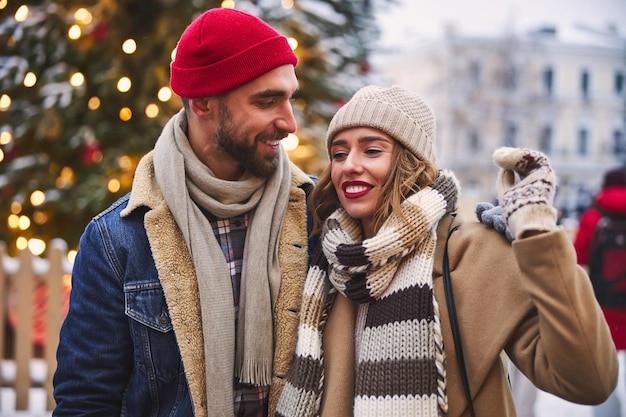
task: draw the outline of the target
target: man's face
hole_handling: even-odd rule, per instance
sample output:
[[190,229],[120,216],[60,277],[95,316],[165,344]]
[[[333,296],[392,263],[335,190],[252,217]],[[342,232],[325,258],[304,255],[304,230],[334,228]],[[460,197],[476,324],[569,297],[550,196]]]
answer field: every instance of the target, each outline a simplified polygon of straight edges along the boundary
[[[279,152],[280,140],[286,137],[289,132],[282,130],[277,130],[273,132],[269,132],[263,131],[257,134],[252,142],[246,140],[245,135],[233,122],[233,116],[224,101],[225,100],[219,100],[219,125],[215,135],[219,148],[240,164],[246,170],[258,177],[270,177],[277,167],[279,162]],[[265,147],[270,149],[263,152],[259,151],[259,146]]]
[[285,65],[271,71],[226,95],[218,100],[218,126],[215,132],[215,138],[218,147],[228,158],[253,174],[260,177],[268,177],[275,171],[279,162],[280,140],[296,130],[296,124],[290,101],[298,86],[293,66]]

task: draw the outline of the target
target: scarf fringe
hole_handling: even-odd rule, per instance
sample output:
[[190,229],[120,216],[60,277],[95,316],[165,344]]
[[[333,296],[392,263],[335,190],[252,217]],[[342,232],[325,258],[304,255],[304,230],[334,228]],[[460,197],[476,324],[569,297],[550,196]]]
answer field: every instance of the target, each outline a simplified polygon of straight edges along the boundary
[[265,361],[267,360],[259,361],[245,360],[241,367],[238,367],[239,369],[237,376],[242,383],[251,384],[255,386],[266,386],[271,384],[271,375],[272,365],[271,361]]

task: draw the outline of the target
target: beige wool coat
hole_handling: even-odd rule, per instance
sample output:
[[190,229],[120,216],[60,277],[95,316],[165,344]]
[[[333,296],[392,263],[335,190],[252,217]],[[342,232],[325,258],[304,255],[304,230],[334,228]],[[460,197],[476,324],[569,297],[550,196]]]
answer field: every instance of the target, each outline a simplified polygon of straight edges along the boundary
[[[195,415],[201,417],[207,416],[205,367],[205,361],[213,359],[204,357],[204,347],[198,287],[193,262],[181,233],[163,197],[155,178],[152,154],[148,154],[141,162],[136,173],[130,200],[122,215],[126,216],[139,207],[149,207],[144,219],[146,231],[168,307],[187,377]],[[288,205],[279,240],[279,262],[281,270],[281,283],[274,311],[274,339],[275,347],[272,384],[270,392],[270,414],[272,414],[291,365],[297,337],[298,313],[301,303],[302,291],[308,265],[308,248],[306,194],[313,186],[313,181],[292,163],[291,169],[292,181]]]
[[[445,243],[449,230],[459,223],[463,225],[450,237],[449,250],[451,277],[465,360],[474,409],[478,417],[516,417],[512,395],[507,377],[507,355],[524,374],[539,388],[572,402],[586,404],[602,403],[616,387],[618,368],[616,350],[602,313],[597,303],[587,274],[576,263],[576,255],[569,237],[563,229],[508,243],[502,235],[477,222],[463,222],[460,217],[446,215],[439,224],[437,231],[438,238],[434,262],[433,282],[440,313],[446,358],[447,388],[449,407],[448,417],[470,417],[458,368],[443,285],[442,264]],[[350,344],[354,315],[335,326],[329,325],[334,316],[332,310],[324,337],[325,360],[334,364],[334,369],[342,368],[340,373],[328,368],[324,387],[333,386],[324,395],[322,416],[352,416],[352,368],[332,358],[332,350],[345,357],[345,346]]]

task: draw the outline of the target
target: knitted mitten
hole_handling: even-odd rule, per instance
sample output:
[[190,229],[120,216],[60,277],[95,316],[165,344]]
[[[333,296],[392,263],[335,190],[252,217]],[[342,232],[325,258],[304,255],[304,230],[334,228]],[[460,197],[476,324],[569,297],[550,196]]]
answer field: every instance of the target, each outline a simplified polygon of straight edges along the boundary
[[[514,236],[519,239],[525,231],[535,230],[540,231],[547,231],[557,229],[556,223],[557,213],[553,205],[556,186],[556,177],[546,156],[540,152],[522,148],[503,147],[496,150],[493,155],[494,162],[501,168],[497,182],[498,188],[498,197],[504,218]],[[516,173],[518,178],[516,183]]]
[[507,224],[502,213],[502,208],[498,205],[495,206],[488,202],[479,202],[476,206],[475,213],[479,221],[487,226],[491,227],[498,232],[504,235],[508,242],[512,242],[515,238]]

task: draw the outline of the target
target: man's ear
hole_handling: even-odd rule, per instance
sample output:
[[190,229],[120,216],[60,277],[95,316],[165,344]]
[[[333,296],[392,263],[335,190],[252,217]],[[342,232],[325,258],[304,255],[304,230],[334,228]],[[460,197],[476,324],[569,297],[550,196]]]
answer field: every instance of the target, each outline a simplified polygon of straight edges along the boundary
[[214,113],[213,104],[216,101],[209,98],[195,98],[193,99],[189,99],[189,107],[191,111],[199,117],[203,117],[204,118],[208,117],[212,117]]

